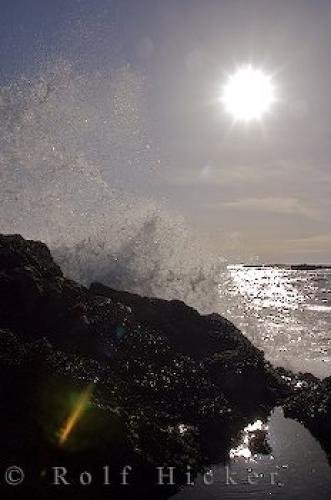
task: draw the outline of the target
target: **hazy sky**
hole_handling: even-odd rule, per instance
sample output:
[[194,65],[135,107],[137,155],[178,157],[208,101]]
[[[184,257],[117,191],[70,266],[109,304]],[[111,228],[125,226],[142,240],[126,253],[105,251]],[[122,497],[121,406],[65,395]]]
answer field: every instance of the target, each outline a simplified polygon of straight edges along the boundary
[[[32,72],[47,58],[61,56],[90,71],[111,71],[114,66],[128,63],[143,76],[146,90],[146,112],[148,125],[148,147],[152,147],[159,162],[149,175],[148,182],[136,180],[136,189],[151,196],[164,198],[172,211],[180,213],[204,235],[229,255],[246,259],[259,255],[262,260],[331,262],[330,196],[331,192],[331,96],[331,2],[324,0],[138,0],[0,0],[0,57],[2,82],[8,82],[18,74]],[[274,75],[278,99],[272,113],[259,124],[233,124],[218,101],[226,76],[238,66],[250,62]]]

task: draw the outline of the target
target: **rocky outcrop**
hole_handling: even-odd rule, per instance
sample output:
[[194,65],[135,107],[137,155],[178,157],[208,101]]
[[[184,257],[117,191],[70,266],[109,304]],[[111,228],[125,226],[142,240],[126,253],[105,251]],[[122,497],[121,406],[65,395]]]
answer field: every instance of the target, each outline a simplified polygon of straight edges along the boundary
[[89,289],[94,295],[106,297],[115,302],[123,304],[129,308],[136,321],[145,328],[151,328],[161,333],[175,352],[189,357],[197,363],[200,369],[204,370],[233,406],[246,412],[248,408],[259,408],[275,404],[282,390],[287,390],[285,383],[264,359],[263,352],[253,346],[249,340],[227,319],[217,314],[201,315],[194,309],[179,301],[169,301],[153,298],[142,297],[130,293],[117,291],[98,283],[93,283]]
[[285,400],[284,407],[284,412],[285,416],[295,419],[304,424],[310,431],[320,442],[326,453],[331,463],[331,377],[320,380],[310,375],[304,375],[296,385],[299,385],[300,390],[295,391],[290,397]]
[[[0,325],[1,427],[3,431],[2,455],[10,463],[25,463],[32,482],[43,483],[45,463],[67,463],[75,470],[82,466],[96,469],[106,463],[112,465],[113,475],[124,464],[132,464],[138,471],[134,492],[141,486],[147,499],[146,481],[141,480],[156,466],[167,464],[183,469],[190,465],[195,471],[212,462],[226,460],[240,430],[255,417],[266,418],[273,407],[288,398],[288,411],[299,412],[301,398],[309,397],[297,385],[299,378],[273,368],[264,358],[263,352],[254,347],[231,322],[216,314],[202,315],[182,302],[148,298],[120,291],[95,283],[88,289],[64,277],[44,243],[25,240],[19,235],[0,236]],[[63,439],[63,429],[73,411],[83,405],[87,406]],[[31,447],[38,448],[39,452],[31,464]],[[98,493],[98,498],[111,493],[108,489]],[[325,386],[320,386],[321,406]]]

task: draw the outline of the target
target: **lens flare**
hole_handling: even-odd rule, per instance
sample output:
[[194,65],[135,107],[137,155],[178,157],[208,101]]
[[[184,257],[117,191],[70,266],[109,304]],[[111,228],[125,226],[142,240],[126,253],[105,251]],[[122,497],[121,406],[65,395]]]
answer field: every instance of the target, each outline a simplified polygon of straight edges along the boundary
[[62,445],[66,442],[75,427],[78,423],[80,419],[85,411],[90,401],[93,391],[95,383],[90,383],[87,387],[81,394],[76,403],[72,411],[66,420],[63,426],[60,430],[59,435],[59,444]]

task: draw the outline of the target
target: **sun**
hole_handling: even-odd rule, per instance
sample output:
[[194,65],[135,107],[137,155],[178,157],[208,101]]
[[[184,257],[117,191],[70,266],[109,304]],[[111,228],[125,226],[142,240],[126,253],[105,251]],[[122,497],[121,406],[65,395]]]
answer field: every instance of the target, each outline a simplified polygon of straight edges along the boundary
[[228,77],[227,81],[223,88],[221,99],[226,112],[232,115],[235,120],[247,122],[255,121],[261,119],[263,115],[270,111],[275,100],[275,88],[273,82],[272,77],[260,69],[256,69],[251,65],[247,65],[236,70],[234,74]]

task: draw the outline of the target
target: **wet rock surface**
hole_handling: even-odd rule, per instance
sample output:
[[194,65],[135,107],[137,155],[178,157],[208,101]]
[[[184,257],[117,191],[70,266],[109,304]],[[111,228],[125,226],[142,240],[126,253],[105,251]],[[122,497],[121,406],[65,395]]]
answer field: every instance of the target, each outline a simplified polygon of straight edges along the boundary
[[301,377],[301,380],[296,383],[296,389],[293,395],[286,400],[284,404],[284,415],[297,420],[305,425],[310,431],[320,442],[328,457],[329,462],[331,463],[331,377],[320,380],[311,375],[307,374]]
[[[330,435],[330,379],[320,381],[309,375],[299,376],[274,368],[264,360],[263,352],[254,347],[231,322],[216,314],[202,315],[182,302],[142,297],[94,283],[88,289],[64,277],[44,243],[25,240],[19,235],[0,236],[0,332],[1,424],[3,432],[3,459],[6,464],[19,463],[24,464],[29,472],[27,486],[47,491],[48,466],[57,463],[68,466],[69,470],[99,470],[106,464],[110,465],[115,492],[119,481],[118,472],[124,464],[130,464],[136,472],[134,488],[121,489],[121,497],[140,494],[145,498],[168,496],[174,490],[160,489],[154,491],[155,478],[146,482],[157,466],[172,466],[184,471],[189,465],[196,472],[211,463],[225,461],[239,431],[254,418],[267,418],[274,405],[283,403],[289,416],[300,419],[323,441]],[[68,418],[82,405],[82,400],[86,406],[69,430]],[[98,482],[98,498],[109,497],[111,489],[102,487]],[[78,489],[78,498],[92,495]],[[72,499],[76,490],[65,491]],[[89,402],[83,399],[89,390]],[[36,451],[31,461],[31,449]],[[67,424],[68,436],[63,433]]]

